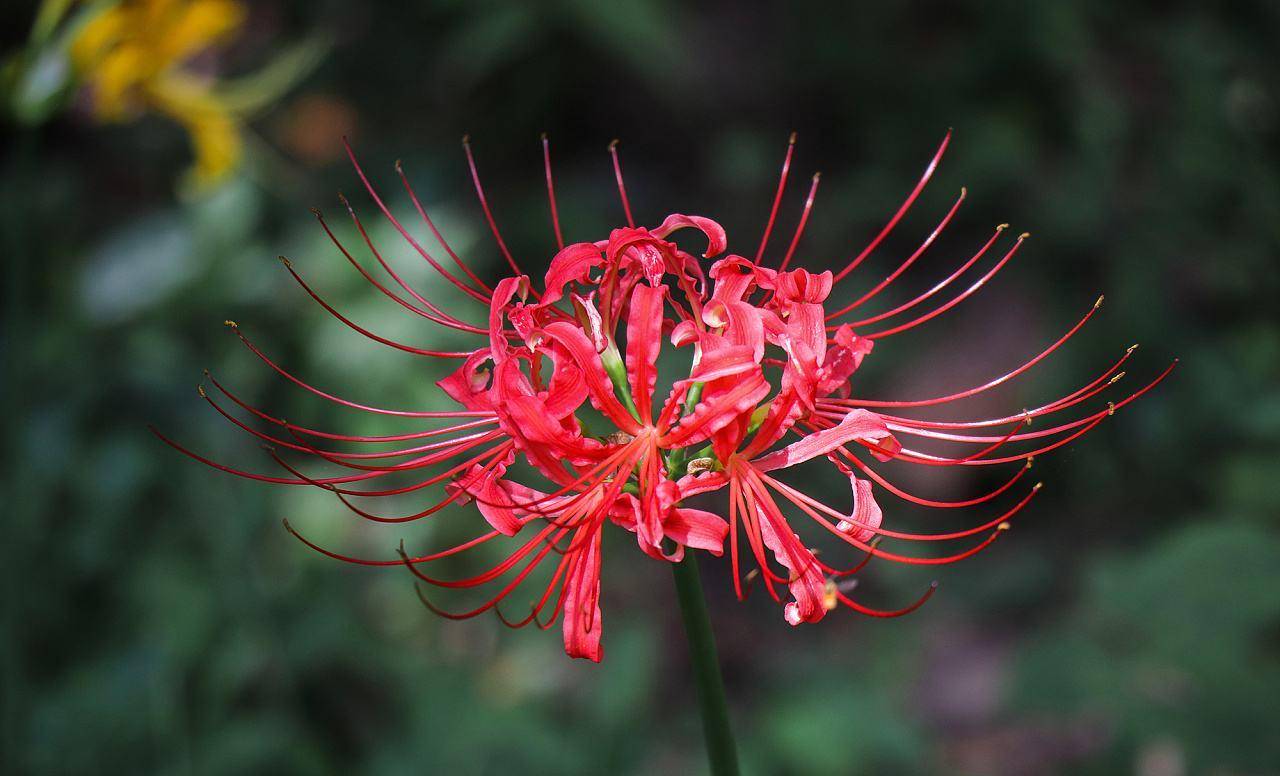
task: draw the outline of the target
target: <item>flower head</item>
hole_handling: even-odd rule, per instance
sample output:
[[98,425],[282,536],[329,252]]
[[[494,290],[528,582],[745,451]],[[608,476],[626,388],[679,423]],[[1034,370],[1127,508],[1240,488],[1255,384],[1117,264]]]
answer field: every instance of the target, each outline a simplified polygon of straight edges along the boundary
[[[286,259],[284,266],[308,294],[346,325],[387,346],[458,365],[438,386],[459,408],[442,412],[377,408],[340,398],[304,382],[268,357],[233,323],[231,327],[249,349],[286,379],[336,404],[412,422],[444,420],[445,426],[381,437],[353,436],[297,426],[251,406],[210,377],[221,399],[201,387],[201,396],[233,422],[268,443],[287,476],[258,474],[203,460],[229,472],[264,481],[326,489],[362,518],[389,524],[431,519],[448,505],[472,502],[488,528],[462,544],[415,556],[401,546],[398,559],[352,558],[298,537],[325,555],[364,565],[406,565],[427,587],[488,589],[484,603],[464,612],[445,611],[419,587],[425,605],[447,618],[471,617],[492,609],[511,626],[561,624],[568,655],[601,659],[601,537],[608,524],[631,531],[642,553],[661,562],[677,561],[690,549],[730,555],[735,589],[741,598],[756,575],[792,625],[816,621],[840,605],[874,616],[893,616],[915,609],[932,591],[904,609],[880,611],[851,598],[843,581],[873,558],[932,566],[959,561],[988,547],[1039,489],[1038,484],[962,531],[922,534],[886,529],[878,492],[944,510],[992,503],[1022,479],[1033,457],[1073,441],[1160,381],[1169,369],[1139,391],[1075,419],[1028,432],[1030,421],[1076,408],[1116,383],[1132,348],[1097,378],[1055,401],[1003,417],[948,422],[919,418],[913,410],[944,405],[983,393],[1024,373],[1068,341],[1098,309],[1097,303],[1061,338],[1019,368],[970,390],[925,399],[883,400],[860,397],[854,377],[866,358],[883,353],[882,341],[943,314],[978,291],[1025,244],[1025,233],[1000,250],[990,268],[957,294],[947,290],[998,245],[1007,227],[1001,225],[960,268],[913,299],[876,314],[850,320],[924,253],[955,214],[964,192],[931,235],[887,277],[842,307],[831,301],[851,273],[882,243],[928,183],[949,140],[949,135],[904,203],[868,246],[837,271],[791,267],[818,189],[816,175],[786,252],[777,264],[764,259],[786,185],[793,145],[789,146],[768,221],[754,258],[726,253],[729,240],[719,224],[705,217],[672,213],[652,227],[635,225],[615,144],[610,145],[625,224],[594,240],[566,244],[558,217],[549,147],[543,138],[546,184],[556,248],[540,280],[522,270],[503,238],[483,190],[469,142],[463,142],[479,206],[511,274],[490,286],[451,248],[398,168],[408,196],[451,266],[417,240],[386,206],[352,154],[356,170],[378,210],[428,264],[477,307],[470,320],[452,315],[417,290],[379,253],[353,209],[346,208],[381,274],[377,276],[342,245],[317,213],[338,250],[382,295],[427,323],[476,336],[474,349],[452,352],[399,343],[368,330],[331,307]],[[886,460],[933,467],[1013,466],[1012,476],[989,493],[962,501],[936,501],[909,494],[876,470]],[[781,477],[788,468],[816,459],[828,461],[850,484],[850,507],[827,505]],[[515,538],[508,558],[481,573],[459,579],[441,578],[432,563],[504,537]],[[418,492],[439,484],[440,497],[411,515],[381,515],[362,507],[369,499]],[[802,537],[826,533],[855,550],[861,559],[848,569],[822,561]],[[529,612],[514,622],[498,609],[543,563],[549,563]],[[942,556],[906,553],[882,547],[882,541],[959,543]],[[327,477],[307,474],[275,451],[305,454],[344,472]],[[723,490],[727,507],[719,513],[686,506],[686,498]],[[660,381],[658,359],[664,348],[688,366]],[[919,438],[960,446],[960,453],[934,454],[910,446]],[[674,237],[696,236],[700,256],[682,249]],[[740,562],[747,553],[759,570],[744,574]],[[252,417],[254,425],[232,413],[227,400]],[[381,484],[408,473],[408,485]]]
[[274,100],[314,64],[319,48],[312,42],[287,49],[270,65],[238,82],[218,80],[196,61],[232,41],[241,33],[248,15],[247,5],[239,0],[122,0],[104,8],[86,9],[87,20],[76,29],[69,54],[86,88],[91,114],[101,122],[127,122],[146,112],[156,112],[180,124],[186,130],[196,155],[190,178],[199,187],[208,187],[238,167],[244,152],[243,123],[249,114]]

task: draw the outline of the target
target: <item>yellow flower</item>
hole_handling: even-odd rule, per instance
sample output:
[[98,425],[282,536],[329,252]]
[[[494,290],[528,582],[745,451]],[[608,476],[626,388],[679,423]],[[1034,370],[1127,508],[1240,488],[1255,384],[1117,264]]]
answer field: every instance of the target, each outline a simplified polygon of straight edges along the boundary
[[242,25],[247,13],[241,3],[233,0],[124,0],[97,15],[79,32],[71,47],[72,59],[91,92],[92,113],[101,121],[127,121],[150,109],[168,116],[185,127],[194,147],[196,161],[193,173],[197,186],[212,183],[237,166],[242,153],[242,143],[235,113],[214,91],[212,80],[186,68],[193,57],[232,38]]

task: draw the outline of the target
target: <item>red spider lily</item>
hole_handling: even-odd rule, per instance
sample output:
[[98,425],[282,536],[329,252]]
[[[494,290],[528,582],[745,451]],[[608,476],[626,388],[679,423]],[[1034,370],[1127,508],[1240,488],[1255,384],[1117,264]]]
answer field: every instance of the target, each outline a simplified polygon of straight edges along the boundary
[[[1032,419],[1064,412],[1093,399],[1119,379],[1132,347],[1102,374],[1076,391],[1036,408],[999,418],[941,422],[898,413],[965,400],[1016,378],[1060,348],[1097,311],[1101,299],[1062,337],[1012,372],[965,391],[928,399],[890,402],[856,397],[850,380],[877,343],[941,315],[971,296],[1012,259],[1028,237],[1021,234],[967,289],[920,311],[983,259],[1005,235],[1001,224],[967,261],[925,292],[889,310],[852,321],[846,319],[896,281],[935,241],[965,199],[964,189],[935,229],[892,273],[841,308],[828,311],[828,297],[891,233],[929,181],[950,140],[949,133],[915,187],[873,240],[836,273],[789,269],[811,212],[819,180],[815,175],[788,248],[774,268],[765,259],[792,163],[793,135],[755,259],[725,254],[727,237],[716,221],[673,213],[655,227],[635,226],[615,142],[609,147],[626,224],[597,241],[566,244],[559,219],[547,138],[542,143],[550,216],[557,247],[538,289],[507,247],[487,200],[468,141],[463,146],[482,214],[511,274],[490,287],[448,244],[397,164],[406,193],[452,270],[395,218],[351,153],[352,163],[379,211],[426,262],[462,295],[481,306],[473,323],[453,315],[415,290],[379,251],[348,202],[342,202],[384,279],[379,279],[338,240],[318,211],[319,223],[348,262],[384,296],[430,323],[483,338],[474,350],[446,352],[400,343],[375,334],[333,309],[286,260],[285,268],[309,295],[344,324],[376,341],[414,354],[462,362],[438,387],[462,408],[448,413],[386,409],[345,400],[308,384],[268,357],[233,323],[227,322],[248,348],[281,376],[310,392],[345,407],[411,420],[446,420],[447,426],[387,436],[352,436],[298,426],[255,408],[209,376],[221,400],[201,387],[200,394],[231,422],[266,443],[286,475],[257,474],[210,461],[170,441],[181,451],[224,471],[257,480],[327,489],[355,514],[378,523],[403,523],[431,517],[452,503],[474,502],[490,529],[469,541],[428,554],[369,560],[335,553],[294,532],[305,544],[330,557],[367,566],[406,565],[424,584],[442,588],[490,587],[487,599],[469,612],[445,612],[418,589],[425,605],[446,618],[467,618],[492,610],[513,628],[533,623],[547,629],[559,618],[569,656],[602,659],[600,593],[602,527],[609,522],[633,532],[641,551],[658,560],[677,561],[688,547],[722,555],[727,536],[736,593],[745,597],[745,582],[757,574],[791,625],[816,621],[840,604],[872,616],[898,616],[919,607],[935,588],[902,610],[879,611],[850,598],[840,581],[876,558],[918,565],[949,564],[989,547],[1039,489],[1038,485],[963,531],[923,534],[885,529],[875,486],[915,504],[945,509],[984,506],[1014,487],[1036,456],[1075,440],[1161,381],[1173,365],[1135,393],[1071,420],[1028,432]],[[1016,471],[994,491],[961,502],[915,497],[885,478],[871,463],[891,460],[926,466],[1016,466]],[[828,459],[851,483],[852,508],[834,509],[776,477],[779,471],[816,458]],[[448,580],[430,573],[431,563],[503,537],[525,537],[504,561],[475,576]],[[865,557],[852,568],[842,569],[820,560],[797,533],[787,513],[802,515]],[[441,484],[444,496],[410,515],[381,515],[361,507],[367,499],[412,493]],[[513,623],[498,608],[553,553],[555,565],[528,613]],[[657,395],[658,357],[666,341],[690,363],[664,398]],[[883,541],[968,543],[942,556],[901,554],[882,547]],[[688,497],[727,488],[727,517],[683,505]],[[313,477],[285,460],[278,449],[318,459],[340,473]],[[941,456],[905,446],[910,437],[964,445],[961,452]],[[699,258],[668,239],[679,230],[699,231],[708,244]],[[536,489],[517,480],[510,469],[520,462],[546,482]],[[749,551],[759,570],[742,574],[741,548]],[[1019,452],[997,454],[1007,444]]]

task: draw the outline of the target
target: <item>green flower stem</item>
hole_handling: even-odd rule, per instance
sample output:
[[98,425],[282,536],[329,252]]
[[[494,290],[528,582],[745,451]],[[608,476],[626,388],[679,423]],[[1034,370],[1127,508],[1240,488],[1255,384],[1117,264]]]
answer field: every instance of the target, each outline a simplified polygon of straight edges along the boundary
[[639,414],[630,391],[626,369],[625,365],[616,345],[612,341],[600,355],[603,366],[614,387],[616,394],[633,417],[639,419]]
[[695,553],[689,551],[681,562],[672,564],[677,593],[690,650],[691,661],[697,690],[708,756],[713,776],[736,776],[739,772],[736,752],[716,646],[703,591]]

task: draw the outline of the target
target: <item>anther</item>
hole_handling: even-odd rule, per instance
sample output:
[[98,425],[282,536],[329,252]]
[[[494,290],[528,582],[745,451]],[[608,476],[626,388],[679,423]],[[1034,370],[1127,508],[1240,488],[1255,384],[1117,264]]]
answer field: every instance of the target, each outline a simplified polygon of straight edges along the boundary
[[461,141],[464,146],[468,146],[470,142],[470,134],[464,134]]
[[1114,402],[1108,402],[1108,416],[1114,415],[1116,408]]
[[789,141],[789,145],[794,145],[797,140],[797,133],[794,131],[790,133]]
[[1033,491],[1039,491],[1043,486],[1043,482],[1041,481],[1042,482],[1037,482],[1033,487]]
[[1102,304],[1104,300],[1105,296],[1104,295],[1100,295],[1095,303],[1094,308],[1095,309],[1099,308]]
[[1108,385],[1113,384],[1118,381],[1125,376],[1126,372],[1125,371],[1121,371],[1114,376],[1109,380]]
[[1028,232],[1024,232],[1019,235],[1019,241],[1024,240],[1030,237],[1032,233]]
[[996,531],[1008,531],[1011,527],[1011,523],[1007,522],[1003,522],[996,526]]
[[403,173],[403,168],[401,159],[396,159],[394,163],[394,168],[397,173]]
[[686,472],[691,475],[698,475],[711,470],[715,464],[715,459],[710,457],[694,458],[688,462]]
[[613,138],[607,146],[607,150],[612,151],[616,149],[620,142],[619,138]]
[[1025,469],[1030,469],[1033,467],[1035,458],[1034,456],[1029,456],[1026,460]]
[[286,268],[292,268],[292,264],[290,260],[286,257],[281,254],[278,258]]
[[206,394],[203,384],[198,384],[197,389],[198,393],[200,397],[205,398]]
[[313,207],[309,208],[309,210],[314,216],[318,218],[322,218],[322,213],[319,208]]
[[238,328],[238,324],[233,320],[228,319],[224,321],[224,325],[230,328],[234,329]]
[[997,225],[996,229],[998,232],[1002,232],[1010,227],[1010,224],[1006,223],[1002,223]]
[[1139,348],[1139,344],[1135,343],[1135,344],[1131,346],[1127,349],[1127,353],[1131,353],[1130,354]]

